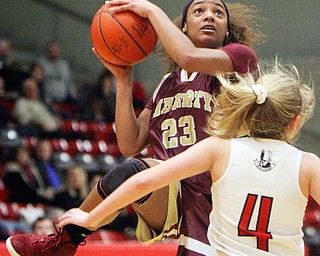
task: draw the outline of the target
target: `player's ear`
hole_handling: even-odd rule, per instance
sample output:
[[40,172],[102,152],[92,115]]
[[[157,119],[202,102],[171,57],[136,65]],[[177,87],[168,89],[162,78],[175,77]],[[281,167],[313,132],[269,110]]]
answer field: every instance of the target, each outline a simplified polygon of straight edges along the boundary
[[288,128],[292,130],[296,130],[298,126],[301,116],[300,115],[296,115],[290,122]]
[[184,25],[182,29],[182,31],[184,34],[187,30],[187,26],[185,22]]

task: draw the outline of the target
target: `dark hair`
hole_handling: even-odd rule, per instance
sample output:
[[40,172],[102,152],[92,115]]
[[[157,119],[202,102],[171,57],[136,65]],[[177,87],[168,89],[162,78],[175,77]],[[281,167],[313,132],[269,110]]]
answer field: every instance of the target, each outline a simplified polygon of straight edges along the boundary
[[[228,28],[229,30],[229,35],[225,37],[224,45],[232,43],[240,43],[245,45],[249,47],[253,47],[254,45],[262,43],[266,37],[257,27],[258,23],[264,20],[264,18],[256,14],[258,10],[255,5],[248,5],[236,3],[229,3],[228,6],[228,18],[230,19]],[[173,60],[160,43],[157,49],[157,51],[164,63],[167,68],[166,72],[171,72],[175,70],[178,66]],[[179,28],[183,27],[183,15],[180,15],[173,21],[176,25]],[[190,4],[194,1],[190,0]],[[188,4],[187,4],[185,8],[188,8]]]
[[[189,0],[185,6],[183,10],[182,18],[181,29],[182,29],[186,21],[187,13],[188,10],[190,6],[194,0]],[[225,3],[221,0],[220,0],[224,7],[227,15],[227,26],[229,32],[230,30],[230,26],[229,11]]]

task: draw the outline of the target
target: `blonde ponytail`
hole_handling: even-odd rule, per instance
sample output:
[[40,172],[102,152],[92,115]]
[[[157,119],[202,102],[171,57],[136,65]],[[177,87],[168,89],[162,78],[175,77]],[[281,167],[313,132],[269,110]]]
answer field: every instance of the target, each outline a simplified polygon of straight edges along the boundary
[[[289,142],[293,142],[301,127],[310,117],[313,111],[315,100],[313,90],[306,85],[301,83],[297,69],[292,65],[285,67],[281,65],[276,61],[272,69],[260,70],[260,78],[256,81],[251,73],[245,76],[235,75],[236,79],[231,80],[222,75],[217,76],[221,84],[221,91],[216,100],[216,109],[209,118],[208,126],[207,130],[209,134],[225,138],[232,138],[246,135],[250,136],[283,140]],[[301,116],[299,124],[295,131],[287,129],[290,123],[297,115]]]

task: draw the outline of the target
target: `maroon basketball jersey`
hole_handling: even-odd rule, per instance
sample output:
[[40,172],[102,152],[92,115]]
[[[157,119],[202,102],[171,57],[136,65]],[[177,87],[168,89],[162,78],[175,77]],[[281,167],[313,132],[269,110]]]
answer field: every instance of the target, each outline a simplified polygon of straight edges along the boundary
[[[154,157],[158,159],[164,160],[180,153],[192,145],[208,136],[204,129],[207,123],[209,114],[214,110],[213,96],[219,92],[219,82],[214,76],[197,73],[192,73],[188,78],[187,71],[179,69],[171,73],[164,77],[153,94],[153,98],[149,101],[147,105],[152,111],[150,122],[150,142],[154,151]],[[249,71],[256,72],[257,68],[257,58],[253,50],[241,44],[233,43],[220,49],[224,51],[228,54],[233,62],[236,71],[243,74]],[[191,177],[192,186],[197,186],[200,191],[210,194],[211,180],[207,178],[203,179],[199,177]],[[203,182],[208,184],[201,184]]]

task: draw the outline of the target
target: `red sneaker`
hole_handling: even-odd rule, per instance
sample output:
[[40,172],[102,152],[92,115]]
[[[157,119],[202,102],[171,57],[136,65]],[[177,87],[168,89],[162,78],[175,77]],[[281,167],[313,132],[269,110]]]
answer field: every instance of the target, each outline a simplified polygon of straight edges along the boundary
[[31,234],[19,234],[9,237],[6,242],[6,246],[11,256],[71,256],[75,254],[77,249],[77,245],[71,242],[70,238],[67,232],[63,230],[58,230],[56,227],[57,234],[53,234],[46,236],[39,236]]

